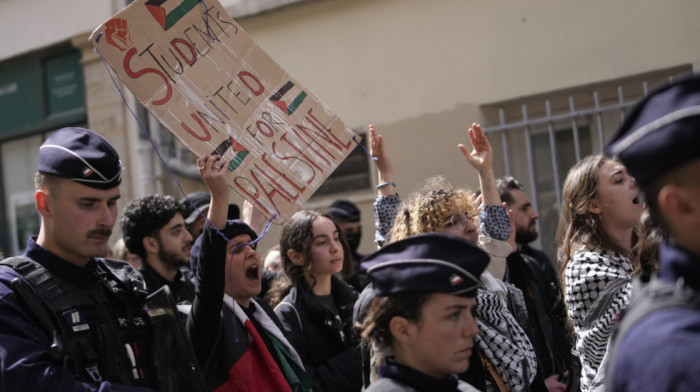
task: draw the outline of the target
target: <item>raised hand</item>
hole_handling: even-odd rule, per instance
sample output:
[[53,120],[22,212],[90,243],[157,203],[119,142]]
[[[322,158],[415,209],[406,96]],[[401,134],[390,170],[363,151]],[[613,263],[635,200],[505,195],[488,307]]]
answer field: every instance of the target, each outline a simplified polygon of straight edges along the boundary
[[463,144],[459,144],[458,146],[471,166],[478,171],[482,196],[484,205],[501,205],[500,197],[497,189],[492,165],[493,155],[493,150],[483,130],[479,124],[473,123],[469,131],[470,140],[473,147],[472,152]]
[[243,203],[242,212],[241,216],[243,221],[247,223],[255,232],[259,234],[263,230],[264,226],[268,219],[261,213],[246,199]]
[[378,189],[380,195],[393,195],[395,191],[393,184],[393,166],[385,147],[384,141],[382,136],[377,134],[373,125],[369,125],[370,151],[370,155],[374,158],[376,158],[375,162],[378,172],[378,180],[380,184],[383,183],[388,182],[389,184]]
[[474,123],[468,131],[473,149],[470,153],[469,149],[465,145],[459,144],[460,149],[469,163],[473,167],[481,174],[483,171],[492,170],[493,151],[489,141],[479,124]]
[[226,175],[227,171],[223,170],[227,163],[218,155],[207,155],[200,156],[197,160],[197,164],[201,178],[210,191],[211,197],[211,201],[208,214],[208,218],[215,227],[222,230],[226,225],[228,212],[229,194],[229,187],[226,180]]

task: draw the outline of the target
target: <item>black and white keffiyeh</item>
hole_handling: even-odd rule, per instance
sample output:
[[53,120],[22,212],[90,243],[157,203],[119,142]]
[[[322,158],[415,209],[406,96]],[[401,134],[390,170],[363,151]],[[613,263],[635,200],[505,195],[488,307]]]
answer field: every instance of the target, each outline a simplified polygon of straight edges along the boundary
[[629,259],[617,253],[601,249],[591,249],[584,246],[573,254],[565,269],[566,302],[568,307],[568,313],[573,323],[576,336],[576,347],[582,364],[581,391],[588,392],[593,386],[593,380],[604,380],[603,376],[596,373],[605,371],[600,365],[606,353],[608,342],[614,326],[614,321],[621,310],[629,303],[631,288],[631,274],[633,267]]
[[[527,335],[508,308],[507,304],[505,283],[492,277],[487,272],[480,277],[487,289],[479,289],[476,298],[475,317],[480,331],[474,341],[493,365],[510,391],[517,392],[528,390],[537,372],[537,362],[534,349]],[[510,287],[510,289],[522,294],[516,287]]]

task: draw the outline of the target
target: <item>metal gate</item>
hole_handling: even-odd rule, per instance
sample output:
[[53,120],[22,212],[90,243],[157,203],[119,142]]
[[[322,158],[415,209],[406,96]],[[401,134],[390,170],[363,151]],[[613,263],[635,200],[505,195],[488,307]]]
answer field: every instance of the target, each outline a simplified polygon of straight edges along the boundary
[[691,70],[689,65],[673,68],[616,80],[482,106],[486,132],[494,148],[494,168],[496,172],[515,177],[525,186],[535,210],[539,212],[538,229],[540,234],[536,244],[547,253],[551,260],[556,260],[556,250],[555,237],[561,203],[561,185],[570,167],[587,155],[600,153],[623,121],[627,111],[653,88]]

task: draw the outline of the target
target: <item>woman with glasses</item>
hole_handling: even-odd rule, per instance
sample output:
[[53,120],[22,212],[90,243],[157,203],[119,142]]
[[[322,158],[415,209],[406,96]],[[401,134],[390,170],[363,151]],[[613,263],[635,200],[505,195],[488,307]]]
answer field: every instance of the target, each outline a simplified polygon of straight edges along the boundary
[[[393,242],[424,233],[442,233],[454,235],[480,245],[492,256],[487,270],[480,277],[482,286],[477,295],[476,319],[481,332],[475,339],[477,349],[468,371],[460,377],[481,390],[492,391],[508,390],[513,391],[545,390],[541,378],[536,378],[537,369],[535,353],[523,326],[527,326],[527,315],[522,294],[518,289],[501,281],[505,271],[505,257],[515,249],[510,219],[500,200],[492,167],[492,149],[480,125],[474,124],[469,130],[470,139],[474,149],[470,152],[465,145],[458,146],[469,163],[479,174],[482,195],[476,197],[463,189],[454,189],[441,177],[430,178],[423,187],[414,192],[399,206],[400,200],[393,187],[393,169],[381,137],[370,126],[370,146],[378,168],[380,185],[387,182],[390,186],[379,186],[379,195],[375,201],[375,216],[377,227],[377,240],[381,245],[387,240]],[[357,319],[364,316],[362,307],[370,303],[366,289],[356,305]],[[479,203],[479,197],[483,203],[479,219],[474,203]],[[383,352],[375,358],[371,368],[381,362],[381,356],[391,354]]]

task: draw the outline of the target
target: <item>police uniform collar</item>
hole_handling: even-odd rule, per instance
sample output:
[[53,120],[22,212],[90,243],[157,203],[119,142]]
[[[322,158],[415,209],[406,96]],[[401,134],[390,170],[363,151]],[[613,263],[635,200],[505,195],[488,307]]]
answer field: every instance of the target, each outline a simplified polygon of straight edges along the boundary
[[378,374],[383,378],[390,378],[400,382],[420,392],[445,391],[449,392],[454,391],[458,391],[459,380],[457,375],[452,374],[443,380],[438,380],[410,367],[401,364],[395,361],[394,357],[386,357],[386,364],[378,366]]
[[42,265],[54,275],[73,285],[87,289],[91,289],[95,283],[95,276],[96,260],[92,257],[85,267],[80,267],[57,256],[47,249],[43,247],[36,242],[37,236],[33,236],[29,239],[24,256],[29,258],[37,262]]

